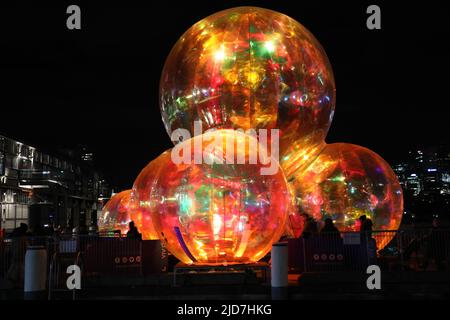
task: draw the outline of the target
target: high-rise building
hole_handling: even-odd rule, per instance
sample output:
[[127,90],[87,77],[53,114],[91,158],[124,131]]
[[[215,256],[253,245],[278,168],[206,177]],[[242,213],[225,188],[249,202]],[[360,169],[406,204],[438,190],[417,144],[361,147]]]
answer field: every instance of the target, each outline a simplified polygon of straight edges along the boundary
[[408,160],[394,166],[394,170],[398,177],[400,182],[404,189],[412,191],[415,196],[421,195],[450,194],[450,145],[441,145],[413,150],[408,153]]
[[404,191],[405,203],[405,210],[411,213],[411,217],[415,217],[421,220],[429,220],[436,217],[444,219],[450,219],[450,145],[445,144],[413,150],[408,153],[408,157],[403,162],[393,166],[393,168],[397,175]]

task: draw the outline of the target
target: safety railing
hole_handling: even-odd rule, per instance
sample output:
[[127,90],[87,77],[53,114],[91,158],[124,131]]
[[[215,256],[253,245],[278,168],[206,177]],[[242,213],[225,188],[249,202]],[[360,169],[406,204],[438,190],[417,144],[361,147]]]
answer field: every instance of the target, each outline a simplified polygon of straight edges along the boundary
[[38,245],[46,248],[48,260],[47,264],[48,272],[48,291],[49,299],[55,291],[67,291],[66,281],[68,276],[67,269],[70,265],[76,265],[80,267],[83,280],[105,276],[109,277],[122,276],[138,276],[159,273],[167,269],[163,256],[167,258],[167,254],[162,254],[161,242],[153,240],[144,241],[123,237],[105,237],[77,235],[77,236],[68,235],[55,237],[33,237],[25,236],[8,239],[0,239],[0,279],[17,288],[23,287],[25,256],[28,247]]
[[[449,271],[450,259],[450,229],[417,229],[415,230],[383,231],[374,231],[370,233],[349,232],[330,234],[319,234],[308,237],[288,240],[289,258],[289,268],[292,273],[317,272],[362,271],[369,265],[376,264],[385,270],[399,272],[406,271]],[[121,237],[75,236],[70,235],[55,237],[34,237],[26,236],[0,239],[0,280],[5,280],[13,286],[23,287],[25,255],[28,246],[42,246],[47,249],[48,264],[48,287],[49,291],[66,290],[67,269],[69,265],[76,264],[80,266],[83,279],[107,276],[138,276],[157,273],[167,270],[167,255],[162,254],[163,250],[159,241],[144,241]]]
[[41,246],[45,248],[48,254],[48,257],[52,255],[58,242],[53,237],[48,237],[20,236],[22,237],[6,238],[0,238],[0,279],[7,281],[13,287],[22,287],[24,279],[25,255],[28,247],[35,246]]
[[382,268],[389,271],[450,271],[450,229],[439,229],[402,230],[394,231],[375,231],[363,233],[351,232],[320,234],[288,240],[289,256],[289,268],[291,273],[312,272],[359,271],[365,270],[368,265],[377,264]]

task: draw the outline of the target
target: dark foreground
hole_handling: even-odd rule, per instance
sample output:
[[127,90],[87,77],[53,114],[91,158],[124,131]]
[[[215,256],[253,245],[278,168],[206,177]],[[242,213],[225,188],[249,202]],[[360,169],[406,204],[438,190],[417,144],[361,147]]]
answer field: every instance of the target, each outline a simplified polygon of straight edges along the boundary
[[[251,275],[231,275],[227,277],[220,276],[222,280],[218,284],[216,276],[181,275],[177,286],[173,286],[173,278],[171,274],[154,277],[132,277],[92,279],[89,283],[85,283],[87,289],[82,289],[75,292],[67,290],[56,290],[51,293],[51,300],[153,300],[269,300],[279,299],[300,300],[321,300],[325,299],[338,300],[360,299],[365,300],[391,300],[406,299],[421,300],[450,299],[450,276],[448,272],[404,272],[382,274],[381,289],[369,290],[366,285],[367,275],[359,273],[304,273],[300,275],[289,275],[289,288],[273,291],[267,283],[262,283]],[[13,288],[3,281],[1,285],[1,300],[20,300],[24,299],[23,289]],[[47,293],[43,298],[49,298]]]

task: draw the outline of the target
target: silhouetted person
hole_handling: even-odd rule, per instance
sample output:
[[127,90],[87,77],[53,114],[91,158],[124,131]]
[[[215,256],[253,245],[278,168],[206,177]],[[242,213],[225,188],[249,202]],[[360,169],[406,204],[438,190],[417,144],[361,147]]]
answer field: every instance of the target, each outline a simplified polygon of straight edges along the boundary
[[137,228],[134,223],[134,221],[130,221],[129,226],[129,231],[127,233],[127,238],[139,239],[140,240],[142,239],[142,235],[139,233]]
[[366,218],[363,223],[361,229],[362,232],[365,232],[367,239],[370,239],[372,237],[372,233],[373,223],[371,219]]
[[425,237],[424,240],[426,244],[426,259],[422,269],[427,269],[430,260],[434,260],[436,265],[437,269],[441,271],[445,269],[444,261],[446,257],[446,241],[444,232],[440,230],[440,221],[435,217],[432,222],[432,227],[428,236]]
[[366,215],[362,215],[358,218],[359,230],[357,230],[361,232],[362,231],[362,227],[364,223],[367,218]]
[[20,237],[25,236],[27,233],[28,229],[28,225],[24,223],[20,223],[19,227],[15,228],[13,231],[11,235],[11,238]]
[[339,231],[335,226],[332,220],[333,219],[328,218],[324,221],[324,225],[320,232],[323,233],[338,233],[339,235]]
[[306,220],[305,226],[301,236],[302,237],[306,239],[312,236],[314,236],[318,234],[318,228],[317,223],[312,217],[308,217]]
[[24,223],[21,223],[20,226],[14,229],[11,235],[12,240],[11,243],[11,264],[8,270],[7,275],[7,279],[14,283],[14,284],[18,285],[22,282],[24,274],[24,261],[27,243],[27,239],[26,238],[28,229],[28,225]]
[[372,237],[372,231],[373,223],[371,219],[369,219],[364,215],[363,215],[359,217],[360,225],[360,227],[361,241],[365,241],[370,238]]
[[87,235],[88,233],[88,229],[86,225],[87,224],[81,224],[79,227],[79,232],[78,230],[79,235]]
[[320,232],[320,235],[326,237],[330,239],[341,239],[339,230],[337,229],[332,220],[333,219],[327,218],[325,221],[324,225]]
[[376,259],[377,247],[376,240],[372,236],[373,223],[371,219],[369,219],[364,215],[359,218],[361,222],[360,230],[361,240],[361,245],[363,250],[367,255],[367,260],[368,264],[372,264],[376,263]]

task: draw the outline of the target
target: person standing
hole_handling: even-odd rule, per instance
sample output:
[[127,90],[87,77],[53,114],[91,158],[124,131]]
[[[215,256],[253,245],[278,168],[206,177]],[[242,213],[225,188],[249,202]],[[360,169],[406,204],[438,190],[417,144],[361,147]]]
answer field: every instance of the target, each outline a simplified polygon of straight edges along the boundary
[[142,236],[139,232],[136,226],[135,225],[134,221],[130,221],[129,224],[129,229],[127,233],[127,238],[130,238],[142,240]]

